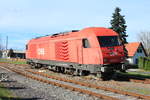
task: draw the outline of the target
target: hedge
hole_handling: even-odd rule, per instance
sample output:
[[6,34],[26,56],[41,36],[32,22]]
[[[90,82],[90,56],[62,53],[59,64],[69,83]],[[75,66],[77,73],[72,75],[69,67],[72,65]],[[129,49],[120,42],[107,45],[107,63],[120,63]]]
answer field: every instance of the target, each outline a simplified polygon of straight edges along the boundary
[[150,57],[139,57],[138,62],[138,66],[140,69],[149,70],[150,70]]
[[149,70],[150,70],[150,57],[139,57],[138,62],[138,66],[140,69]]

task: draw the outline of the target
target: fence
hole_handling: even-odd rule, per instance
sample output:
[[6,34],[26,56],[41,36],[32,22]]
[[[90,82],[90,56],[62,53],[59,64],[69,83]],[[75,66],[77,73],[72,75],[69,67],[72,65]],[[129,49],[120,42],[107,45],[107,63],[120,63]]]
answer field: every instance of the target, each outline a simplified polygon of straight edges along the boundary
[[150,70],[150,57],[140,57],[138,60],[138,66],[140,69],[149,70]]

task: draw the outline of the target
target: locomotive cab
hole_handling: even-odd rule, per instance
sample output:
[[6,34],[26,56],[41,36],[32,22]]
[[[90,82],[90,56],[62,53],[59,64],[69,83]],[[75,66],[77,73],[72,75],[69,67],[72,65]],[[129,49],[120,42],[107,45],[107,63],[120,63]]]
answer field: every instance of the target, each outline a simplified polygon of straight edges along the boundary
[[103,55],[103,64],[109,64],[120,63],[123,59],[124,61],[124,57],[123,48],[120,41],[119,40],[118,36],[97,36],[97,37],[99,44],[99,45],[101,49],[101,51]]
[[118,36],[97,36],[98,41],[99,43],[99,47],[100,45],[101,50],[103,57],[102,55],[103,59],[103,66],[106,67],[110,67],[116,70],[120,70],[121,71],[125,70],[124,61],[125,59],[124,50],[120,40]]
[[[91,66],[90,69],[94,69],[89,72],[94,73],[96,73],[100,75],[102,77],[111,76],[116,70],[120,70],[121,71],[126,70],[124,64],[125,57],[123,45],[122,44],[117,33],[110,29],[102,28],[90,28],[83,30],[84,38],[82,39],[83,49],[83,64],[87,64],[87,66]],[[85,35],[86,33],[86,37]],[[88,32],[90,33],[87,33]]]

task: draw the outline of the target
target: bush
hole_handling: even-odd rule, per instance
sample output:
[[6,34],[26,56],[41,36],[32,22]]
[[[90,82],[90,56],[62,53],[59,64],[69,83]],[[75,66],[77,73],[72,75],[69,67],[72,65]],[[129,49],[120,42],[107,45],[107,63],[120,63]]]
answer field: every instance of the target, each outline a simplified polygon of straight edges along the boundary
[[138,61],[138,66],[140,69],[149,70],[150,70],[150,57],[140,57]]

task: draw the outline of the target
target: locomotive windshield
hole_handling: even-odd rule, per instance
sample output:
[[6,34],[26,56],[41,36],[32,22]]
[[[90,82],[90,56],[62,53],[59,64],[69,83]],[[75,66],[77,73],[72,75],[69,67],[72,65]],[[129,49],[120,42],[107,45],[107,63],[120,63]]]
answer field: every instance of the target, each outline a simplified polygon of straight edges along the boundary
[[99,43],[101,47],[106,47],[119,46],[120,44],[119,40],[117,36],[99,36],[97,37],[99,42]]

